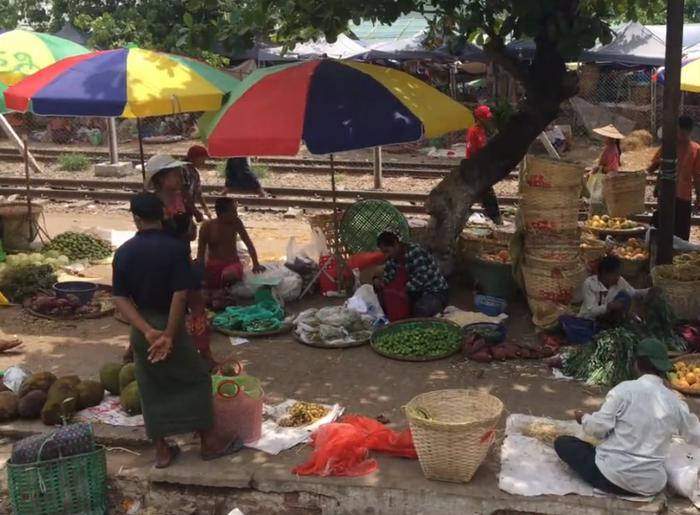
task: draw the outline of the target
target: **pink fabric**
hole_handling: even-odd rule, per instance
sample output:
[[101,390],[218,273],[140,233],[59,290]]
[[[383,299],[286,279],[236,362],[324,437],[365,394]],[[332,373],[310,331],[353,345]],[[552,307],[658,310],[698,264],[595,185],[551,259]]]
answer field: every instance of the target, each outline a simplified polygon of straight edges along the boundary
[[615,145],[607,145],[600,159],[600,164],[602,167],[604,173],[616,173],[619,171],[621,162],[620,159],[620,155]]

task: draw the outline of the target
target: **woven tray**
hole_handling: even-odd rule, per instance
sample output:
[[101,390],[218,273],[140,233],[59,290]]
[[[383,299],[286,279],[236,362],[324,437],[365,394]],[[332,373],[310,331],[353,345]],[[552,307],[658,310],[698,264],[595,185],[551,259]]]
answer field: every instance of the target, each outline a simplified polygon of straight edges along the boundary
[[115,310],[114,306],[106,306],[100,303],[101,311],[84,315],[77,315],[65,317],[55,316],[41,313],[27,307],[23,308],[30,314],[35,317],[49,320],[62,322],[69,321],[76,321],[94,319],[100,318],[114,314]]
[[343,344],[339,345],[326,345],[321,342],[315,343],[309,343],[301,339],[296,332],[293,332],[293,338],[298,342],[305,345],[312,347],[326,349],[344,349],[358,347],[365,345],[370,342],[370,339],[368,338],[350,343]]
[[370,199],[358,202],[349,207],[344,213],[340,227],[340,239],[350,254],[377,250],[377,238],[380,233],[387,231],[395,233],[403,241],[410,241],[410,230],[407,220],[401,212],[387,201]]
[[[687,364],[692,364],[700,369],[700,354],[686,354],[678,357],[672,360],[674,364],[681,361],[685,362]],[[690,388],[683,388],[672,385],[670,381],[666,381],[669,387],[684,394],[694,396],[700,396],[700,388],[696,389]]]
[[274,330],[262,332],[252,332],[229,330],[212,325],[212,328],[223,335],[234,337],[253,338],[272,336],[288,333],[292,329],[293,325],[290,323],[283,324],[280,327]]
[[598,236],[605,236],[609,235],[614,236],[621,236],[632,237],[646,233],[648,226],[645,224],[641,224],[637,227],[629,229],[601,229],[593,228],[584,223],[584,228],[590,231]]
[[[462,347],[463,340],[461,334],[461,329],[459,325],[448,320],[429,318],[415,318],[392,323],[380,329],[373,334],[370,342],[373,350],[378,354],[388,358],[401,361],[420,362],[434,361],[446,358],[459,352]],[[396,332],[398,327],[410,324],[420,324],[424,325],[431,324],[444,326],[447,329],[456,331],[460,336],[455,348],[440,355],[428,356],[406,356],[389,353],[377,347],[376,342],[382,335],[392,332]]]

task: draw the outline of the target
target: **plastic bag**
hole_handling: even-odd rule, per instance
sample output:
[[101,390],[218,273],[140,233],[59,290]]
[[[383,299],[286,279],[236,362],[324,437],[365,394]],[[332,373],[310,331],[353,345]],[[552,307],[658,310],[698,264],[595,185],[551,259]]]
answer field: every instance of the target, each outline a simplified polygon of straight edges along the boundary
[[296,300],[302,292],[303,281],[300,275],[283,265],[266,263],[264,272],[255,275],[251,270],[244,273],[243,280],[235,284],[231,289],[231,293],[237,297],[246,298],[253,298],[258,289],[264,286],[272,286],[275,296],[285,302]]
[[301,475],[340,476],[355,476],[366,475],[379,469],[377,462],[369,457],[369,451],[373,450],[394,456],[417,459],[417,455],[409,428],[398,434],[375,420],[360,416],[345,416],[340,422],[322,425],[312,436],[312,444],[315,448],[308,462],[293,469],[293,473]]
[[23,383],[32,373],[28,370],[19,366],[12,366],[5,370],[2,379],[4,385],[15,393],[18,393]]
[[360,314],[355,311],[350,310],[342,306],[333,306],[319,309],[316,315],[317,318],[321,323],[334,326],[349,328],[354,326],[358,320],[361,320]]
[[700,449],[684,443],[674,442],[671,447],[669,454],[664,463],[668,478],[668,484],[672,491],[677,494],[688,499],[694,504],[696,508],[700,508]]
[[346,307],[361,314],[369,315],[374,318],[380,318],[385,316],[378,297],[375,292],[373,286],[366,284],[357,289],[353,296],[346,302]]
[[603,183],[604,175],[599,171],[595,171],[591,173],[587,181],[586,186],[588,192],[589,198],[589,204],[604,204]]

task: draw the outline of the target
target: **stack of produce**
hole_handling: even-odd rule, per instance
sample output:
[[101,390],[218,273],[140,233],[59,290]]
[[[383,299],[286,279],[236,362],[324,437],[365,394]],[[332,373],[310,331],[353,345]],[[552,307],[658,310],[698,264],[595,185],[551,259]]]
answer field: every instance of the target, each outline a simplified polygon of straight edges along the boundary
[[57,252],[61,255],[66,255],[71,262],[80,261],[97,261],[105,259],[111,256],[113,250],[111,245],[107,242],[91,235],[87,234],[68,231],[57,235],[43,250],[48,254]]
[[578,221],[579,203],[584,169],[577,165],[540,158],[528,157],[520,207],[520,217],[524,234],[524,262],[522,268],[523,281],[534,323],[539,326],[550,326],[566,309],[586,274],[581,255]]
[[45,264],[23,264],[7,265],[0,275],[0,291],[12,302],[17,303],[21,303],[42,291],[50,290],[57,281],[57,278],[51,265]]
[[119,395],[121,405],[123,410],[130,415],[137,415],[141,413],[141,401],[135,374],[135,365],[132,363],[123,364],[119,363],[108,363],[101,368],[100,375],[100,381],[104,389],[113,395]]
[[689,265],[700,266],[700,252],[686,252],[675,256],[674,255],[673,262],[674,265]]
[[405,358],[427,358],[443,356],[455,352],[460,344],[461,338],[459,332],[454,330],[451,324],[440,324],[424,325],[417,323],[408,329],[400,331],[386,329],[374,335],[373,348],[382,354]]
[[70,420],[76,411],[98,405],[103,399],[104,390],[100,381],[82,380],[77,376],[73,375],[58,378],[52,373],[44,371],[33,374],[23,381],[16,394],[8,390],[0,392],[0,421],[5,421],[20,417],[24,419],[40,419],[47,425],[57,425]]
[[683,361],[674,362],[674,371],[668,374],[669,381],[673,387],[681,389],[687,389],[694,390],[700,393],[700,369],[696,365],[694,369],[692,364],[687,364]]
[[589,228],[595,231],[606,232],[612,232],[633,230],[641,228],[643,225],[623,217],[611,217],[607,215],[595,215],[588,220],[587,225]]

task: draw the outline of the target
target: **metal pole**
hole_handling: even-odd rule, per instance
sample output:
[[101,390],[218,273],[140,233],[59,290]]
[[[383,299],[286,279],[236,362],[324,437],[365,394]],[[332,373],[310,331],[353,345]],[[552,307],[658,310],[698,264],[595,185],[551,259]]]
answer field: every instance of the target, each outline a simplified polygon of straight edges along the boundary
[[373,162],[374,184],[374,189],[382,189],[382,181],[383,177],[382,164],[382,150],[381,145],[373,148]]
[[143,144],[143,138],[142,133],[141,122],[140,118],[136,118],[137,124],[137,128],[139,145],[140,157],[142,173],[142,177],[144,185],[144,189],[146,189],[146,183],[145,185],[146,177],[145,162]]
[[119,161],[118,149],[117,132],[116,120],[114,117],[110,117],[107,124],[110,159],[110,164],[117,164]]
[[673,240],[675,223],[676,184],[677,162],[677,136],[679,109],[681,95],[680,84],[684,14],[684,0],[667,0],[667,19],[664,96],[663,101],[663,128],[662,157],[660,167],[660,190],[658,206],[658,233],[655,265],[672,263]]
[[23,142],[23,154],[25,177],[27,209],[28,242],[31,243],[34,239],[35,235],[33,231],[32,214],[32,208],[30,172],[28,143],[28,139],[25,135]]

